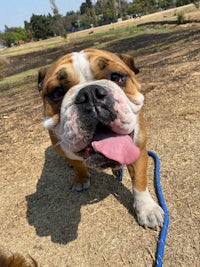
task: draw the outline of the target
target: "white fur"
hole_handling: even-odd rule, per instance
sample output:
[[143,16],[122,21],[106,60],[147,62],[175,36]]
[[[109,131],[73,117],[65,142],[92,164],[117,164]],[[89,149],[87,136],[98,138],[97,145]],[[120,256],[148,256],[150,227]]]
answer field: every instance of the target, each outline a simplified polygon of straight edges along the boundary
[[137,218],[139,224],[143,226],[153,228],[162,227],[164,218],[164,213],[160,206],[154,201],[149,192],[148,188],[147,187],[146,191],[140,192],[135,188],[133,188],[134,202],[133,207],[134,207]]
[[49,130],[53,128],[57,123],[53,118],[54,117],[45,116],[44,119],[43,124],[44,128]]
[[138,109],[140,110],[144,103],[144,95],[139,92],[134,100],[134,102],[137,106],[138,104]]
[[61,148],[67,157],[74,160],[78,160],[83,161],[83,158],[78,156],[73,152],[72,151],[68,145],[68,144],[65,140],[65,138],[63,138],[64,132],[65,132],[63,127],[62,124],[63,123],[60,123],[58,124],[54,127],[53,132],[57,137],[59,141],[59,144]]
[[90,67],[89,61],[84,51],[82,51],[78,53],[76,52],[74,52],[72,57],[73,61],[73,66],[75,71],[78,75],[80,79],[80,83],[88,82],[93,80],[94,78],[91,70]]

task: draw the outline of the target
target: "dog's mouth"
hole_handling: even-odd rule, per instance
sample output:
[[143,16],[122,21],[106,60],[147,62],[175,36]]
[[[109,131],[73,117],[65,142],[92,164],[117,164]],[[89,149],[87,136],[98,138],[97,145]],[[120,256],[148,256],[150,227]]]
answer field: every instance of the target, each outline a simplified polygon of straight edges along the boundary
[[82,150],[78,153],[83,157],[85,162],[87,166],[92,167],[98,169],[104,169],[110,167],[113,169],[117,169],[123,164],[130,164],[136,161],[140,154],[140,150],[133,142],[134,130],[132,133],[125,135],[121,135],[114,132],[104,125],[99,123],[96,128],[94,135],[90,143]]

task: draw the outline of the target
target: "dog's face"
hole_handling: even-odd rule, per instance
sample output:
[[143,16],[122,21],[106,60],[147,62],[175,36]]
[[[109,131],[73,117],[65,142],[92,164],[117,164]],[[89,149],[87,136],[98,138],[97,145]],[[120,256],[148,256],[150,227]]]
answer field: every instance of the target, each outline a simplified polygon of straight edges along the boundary
[[113,155],[117,151],[112,149],[108,150],[101,147],[113,146],[117,147],[118,143],[123,144],[128,136],[132,138],[137,127],[138,121],[138,114],[143,104],[144,97],[139,91],[139,85],[134,76],[138,72],[131,57],[124,55],[117,55],[104,51],[92,49],[88,49],[77,53],[68,54],[55,62],[47,72],[43,71],[39,72],[39,78],[38,85],[44,104],[44,127],[53,132],[66,156],[72,159],[85,160],[87,165],[99,168],[110,167],[114,167],[124,162]]

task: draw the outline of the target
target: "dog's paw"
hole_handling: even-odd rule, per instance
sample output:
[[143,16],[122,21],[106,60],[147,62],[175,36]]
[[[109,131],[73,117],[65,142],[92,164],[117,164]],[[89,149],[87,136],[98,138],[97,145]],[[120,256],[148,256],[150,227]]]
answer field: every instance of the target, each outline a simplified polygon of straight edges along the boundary
[[75,182],[72,187],[72,191],[75,192],[80,192],[86,190],[90,187],[90,179],[89,179],[84,183],[77,183]]
[[133,189],[134,201],[134,205],[133,203],[134,208],[137,218],[138,223],[142,226],[147,227],[154,229],[156,229],[163,226],[164,217],[164,213],[162,209],[152,198],[148,190],[144,191],[145,192],[140,192],[135,189]]

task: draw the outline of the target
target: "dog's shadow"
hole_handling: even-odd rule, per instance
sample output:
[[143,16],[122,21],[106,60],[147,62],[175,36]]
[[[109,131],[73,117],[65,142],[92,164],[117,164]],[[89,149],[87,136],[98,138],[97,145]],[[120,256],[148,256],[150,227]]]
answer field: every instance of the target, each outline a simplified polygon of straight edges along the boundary
[[81,217],[81,205],[92,204],[102,200],[111,194],[118,199],[119,202],[134,216],[132,205],[133,201],[133,197],[130,191],[123,184],[119,182],[111,175],[99,173],[93,170],[90,171],[91,177],[91,187],[86,191],[79,193],[75,193],[71,191],[74,175],[74,170],[66,163],[65,159],[55,154],[51,146],[45,150],[45,161],[41,176],[37,184],[37,188],[35,193],[28,196],[26,196],[27,204],[27,219],[29,224],[34,226],[38,235],[41,236],[51,236],[52,242],[65,244],[77,238],[77,230]]

